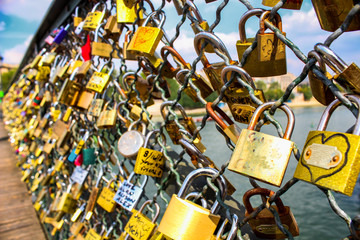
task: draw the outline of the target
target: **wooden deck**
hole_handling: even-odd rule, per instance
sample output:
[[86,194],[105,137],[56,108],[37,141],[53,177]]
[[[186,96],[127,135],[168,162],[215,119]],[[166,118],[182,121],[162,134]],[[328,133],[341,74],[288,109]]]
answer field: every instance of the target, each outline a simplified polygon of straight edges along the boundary
[[7,133],[3,126],[3,122],[0,120],[0,240],[22,239],[23,240],[29,239],[34,240],[42,240],[46,238],[32,204],[30,195],[25,184],[20,180],[22,176],[20,170],[16,165],[16,157],[9,143],[6,138]]

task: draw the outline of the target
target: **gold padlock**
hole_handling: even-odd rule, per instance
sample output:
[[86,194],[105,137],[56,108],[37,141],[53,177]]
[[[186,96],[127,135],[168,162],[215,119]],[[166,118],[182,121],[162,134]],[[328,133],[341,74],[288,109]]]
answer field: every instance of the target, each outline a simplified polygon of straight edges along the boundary
[[[269,209],[266,208],[260,211],[256,217],[249,220],[249,224],[256,236],[260,238],[273,239],[283,239],[288,237],[277,227],[275,219],[273,215]],[[275,201],[276,205],[270,205],[278,212],[281,223],[285,229],[286,229],[294,236],[299,236],[299,228],[290,208],[288,206],[284,206],[280,198],[277,198]],[[246,192],[243,197],[243,202],[246,210],[245,217],[247,217],[255,211],[250,202],[250,198],[255,195],[261,195],[265,197],[270,197],[275,193],[269,189],[261,188],[255,188]]]
[[[188,117],[186,113],[184,108],[178,103],[175,105],[175,109],[179,110],[182,116],[182,119],[179,119],[179,123],[193,136],[197,128],[194,121],[192,117]],[[178,142],[182,137],[183,139],[182,133],[179,131],[180,127],[176,124],[175,120],[169,120],[165,127],[171,139],[174,144],[179,144]],[[160,109],[162,116],[164,120],[166,119],[166,115],[165,108],[168,107],[172,106],[173,102],[171,101],[166,101],[161,104]],[[201,138],[200,134],[198,133],[196,137],[200,140]]]
[[[217,170],[210,168],[200,168],[202,169],[197,169],[189,173],[184,182],[177,195],[173,195],[158,227],[158,231],[173,239],[182,240],[188,239],[207,240],[213,235],[218,223],[220,220],[220,216],[216,215],[219,209],[219,204],[217,200],[210,210],[200,206],[188,200],[184,199],[185,195],[194,179],[198,178],[200,176],[212,177],[218,174]],[[226,196],[227,189],[226,182],[221,174],[220,177],[216,179],[220,192],[221,199],[224,200]]]
[[[303,0],[287,0],[283,5],[281,8],[288,9],[296,10],[300,10]],[[262,3],[262,4],[266,6],[273,7],[281,1],[279,0],[263,0]]]
[[[309,131],[309,133],[302,153],[293,177],[316,185],[325,188],[350,196],[352,195],[360,170],[359,157],[360,151],[358,146],[360,145],[360,121],[359,123],[360,116],[357,117],[353,133],[348,133],[325,131],[330,117],[333,112],[341,103],[337,98],[325,108],[316,131]],[[360,99],[358,95],[346,95],[344,96],[360,108]]]
[[[117,22],[119,23],[123,23],[130,24],[134,22],[137,18],[137,15],[135,7],[136,1],[130,0],[118,0],[116,1],[117,11]],[[141,9],[139,13],[139,18],[140,20],[143,19],[143,12]]]
[[47,51],[46,48],[43,48],[33,60],[30,64],[29,67],[31,69],[36,69],[38,68],[38,64],[40,61],[42,57],[46,52]]
[[101,23],[105,17],[106,13],[106,5],[104,4],[102,12],[98,11],[96,11],[98,7],[99,7],[101,3],[96,3],[91,12],[88,13],[84,21],[83,29],[89,31],[91,31],[96,30],[96,29]]
[[96,199],[96,203],[108,212],[112,212],[114,211],[116,207],[116,203],[113,199],[115,195],[115,193],[111,187],[111,182],[112,184],[114,180],[110,180],[107,186],[103,188],[97,200]]
[[336,74],[333,79],[338,82],[344,89],[349,89],[356,93],[360,93],[360,69],[354,62],[348,65],[334,52],[330,48],[325,45],[321,43],[317,43],[314,48],[323,58],[326,63]]
[[123,45],[123,58],[126,60],[137,60],[137,55],[132,53],[132,52],[128,50],[129,40],[129,35],[132,34],[132,31],[130,30],[126,32]]
[[81,92],[82,88],[82,84],[78,83],[74,78],[77,71],[77,68],[68,79],[64,82],[60,91],[57,99],[59,103],[62,103],[69,106],[75,106],[77,102]]
[[[233,143],[236,143],[240,135],[240,133],[241,129],[233,122],[225,112],[221,110],[218,106],[212,107],[213,102],[208,102],[206,105],[206,110],[207,112],[210,116],[221,128],[224,132],[230,139]],[[221,118],[215,113],[215,111],[219,113],[221,117]],[[228,124],[227,126],[226,123],[221,119],[224,119]]]
[[[221,52],[228,58],[231,64],[235,64],[237,62],[232,61],[230,55],[221,39],[212,33],[205,32],[201,32],[196,34],[194,40],[194,47],[198,56],[200,55],[201,46],[204,41],[208,42],[208,43]],[[226,66],[225,62],[214,63],[210,64],[208,60],[204,54],[201,58],[201,61],[204,67],[203,69],[211,84],[213,89],[219,93],[221,88],[223,84],[221,80],[221,73],[222,69]]]
[[91,43],[91,54],[95,56],[98,56],[104,58],[110,58],[110,56],[113,58],[119,58],[118,54],[117,54],[120,49],[115,49],[117,47],[116,45],[114,49],[113,47],[113,45],[104,42],[100,42],[99,39],[99,29],[105,24],[103,23],[99,25],[98,26],[95,31],[95,37],[94,42]]
[[287,114],[288,122],[283,138],[281,138],[255,131],[254,132],[255,126],[261,114],[267,109],[272,107],[275,102],[268,102],[259,106],[254,113],[247,129],[242,130],[233,153],[231,157],[228,169],[235,172],[278,187],[281,185],[293,148],[294,143],[289,140],[291,137],[295,122],[294,114],[290,108],[285,104],[279,107]]
[[[334,99],[335,101],[335,97],[331,91],[328,86],[327,86],[310,70],[308,74],[309,82],[312,94],[317,101],[326,106],[330,104]],[[326,66],[324,61],[322,57],[314,50],[313,50],[308,53],[308,58],[314,57],[317,61],[321,70],[325,76],[331,80],[333,78],[332,77],[329,72],[326,71]]]
[[110,70],[106,73],[103,72],[104,67],[108,64],[107,63],[103,64],[99,71],[94,72],[92,76],[88,82],[85,88],[96,92],[101,94],[106,88],[109,83],[112,76],[111,75],[114,69],[114,63],[111,64],[111,66]]
[[83,62],[81,66],[78,69],[75,76],[77,78],[85,78],[85,77],[91,66],[91,60],[90,60]]
[[[331,31],[332,32],[338,29],[343,23],[350,11],[355,5],[356,1],[350,0],[312,0],[312,3],[319,21],[321,28],[327,31]],[[351,21],[349,27],[344,31],[351,31],[360,30],[360,15],[356,13]]]
[[[260,61],[258,54],[259,54],[260,50],[257,50],[261,47],[257,46],[248,56],[246,60],[246,64],[242,63],[242,67],[253,77],[264,77],[281,75],[287,73],[286,65],[275,65],[273,61]],[[239,61],[242,61],[243,55],[246,49],[251,46],[254,41],[254,38],[246,38],[245,24],[248,19],[253,16],[260,16],[264,13],[264,9],[251,9],[242,15],[239,22],[239,28],[240,40],[236,44]]]
[[73,18],[73,23],[75,28],[84,20],[80,17],[79,16],[78,12],[79,8],[78,5],[75,9],[75,14]]
[[131,103],[136,104],[140,104],[140,102],[137,98],[137,92],[131,89],[131,85],[132,85],[136,76],[135,89],[138,91],[140,99],[145,102],[149,97],[149,93],[151,89],[151,86],[149,86],[148,82],[140,76],[135,74],[134,72],[126,72],[122,77],[122,85],[124,89],[127,93],[127,97]]
[[131,237],[135,240],[148,240],[152,235],[156,227],[157,226],[156,221],[160,213],[160,207],[158,203],[154,202],[155,208],[156,206],[156,211],[154,216],[151,220],[142,213],[147,205],[150,205],[152,202],[152,200],[148,200],[143,203],[143,204],[139,210],[131,216],[124,229],[125,232]]
[[162,11],[160,11],[159,16],[161,19],[159,24],[157,27],[153,27],[147,26],[150,21],[154,18],[157,13],[158,12],[154,12],[148,15],[142,26],[137,29],[128,46],[127,49],[132,52],[139,55],[153,56],[158,45],[160,41],[164,34],[162,28],[164,24],[165,20],[165,13]]
[[87,110],[92,102],[93,99],[95,94],[94,92],[90,92],[90,91],[85,90],[81,92],[77,103],[77,107],[83,109]]
[[107,39],[109,38],[115,41],[118,41],[123,29],[123,25],[118,24],[117,21],[117,16],[115,15],[113,15],[108,18],[105,26],[104,27],[105,33],[104,38]]
[[256,97],[262,102],[266,102],[265,95],[261,89],[257,89],[250,75],[242,68],[238,66],[228,66],[223,69],[221,74],[221,78],[224,83],[228,82],[227,78],[231,72],[235,72],[239,75],[241,79],[235,77],[236,81],[228,87],[224,93],[226,101],[233,116],[236,121],[242,123],[248,124],[254,112],[259,104],[254,101],[251,97],[248,89],[244,86],[244,82],[249,85],[253,90]]
[[101,129],[108,128],[112,128],[115,126],[116,122],[117,113],[116,110],[116,102],[114,102],[113,108],[110,110],[107,109],[109,104],[110,104],[110,100],[109,102],[106,102],[100,115],[97,121],[97,127]]

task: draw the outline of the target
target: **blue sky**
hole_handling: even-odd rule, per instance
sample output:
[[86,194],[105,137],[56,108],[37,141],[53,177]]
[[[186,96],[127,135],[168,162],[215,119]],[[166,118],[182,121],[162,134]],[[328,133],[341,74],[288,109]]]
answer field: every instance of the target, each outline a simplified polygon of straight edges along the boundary
[[[37,29],[52,0],[0,0],[0,53],[4,58],[4,62],[9,63],[19,63],[30,41]],[[301,11],[287,10],[280,10],[283,23],[283,30],[290,39],[306,54],[311,50],[316,43],[323,42],[330,33],[325,31],[321,30],[310,0],[304,0]],[[219,36],[224,42],[234,60],[238,60],[236,49],[236,41],[239,40],[238,25],[239,19],[246,9],[238,0],[230,0],[229,3],[222,12],[222,21],[215,30],[215,34]],[[339,39],[335,41],[331,47],[348,63],[354,62],[360,64],[360,48],[359,50],[360,31],[344,33]],[[193,45],[193,38],[194,34],[191,29],[189,20],[187,20],[181,29],[181,35],[175,43],[175,47],[182,55],[186,61],[190,62],[196,57]],[[165,9],[167,16],[164,28],[171,38],[175,32],[175,26],[180,18],[176,13],[174,9],[173,4],[166,1]],[[196,0],[195,3],[198,7],[202,16],[211,24],[215,19],[215,12],[218,5],[222,1],[216,1],[207,5],[204,0]],[[287,52],[288,71],[297,75],[301,72],[303,65],[289,49]],[[257,30],[259,25],[258,19],[250,19],[246,27],[248,37],[253,36]],[[263,7],[260,0],[250,0],[254,7]],[[153,0],[155,7],[159,6],[161,0]],[[215,60],[218,58],[209,56]],[[197,65],[200,69],[201,64]]]

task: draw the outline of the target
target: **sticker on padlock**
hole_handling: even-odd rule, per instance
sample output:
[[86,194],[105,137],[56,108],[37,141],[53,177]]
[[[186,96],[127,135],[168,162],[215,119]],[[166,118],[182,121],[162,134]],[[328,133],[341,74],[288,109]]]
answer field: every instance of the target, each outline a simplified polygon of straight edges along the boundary
[[121,184],[114,197],[114,201],[120,205],[127,210],[131,212],[134,207],[136,206],[142,195],[143,191],[148,179],[148,176],[144,175],[143,177],[144,179],[141,185],[141,187],[135,185],[130,182],[131,180],[135,175],[134,171],[129,177],[128,179],[123,181]]
[[[137,155],[136,161],[134,169],[134,172],[138,174],[146,175],[159,178],[162,176],[164,170],[165,160],[164,155],[163,157],[163,152],[158,151],[148,148],[148,146],[151,136],[157,134],[161,131],[157,130],[153,130],[155,131],[150,131],[147,135],[145,140],[144,147],[141,147]],[[163,143],[166,143],[166,139],[164,134],[162,137]]]
[[[177,195],[173,195],[165,212],[157,230],[172,239],[183,240],[189,239],[208,240],[213,234],[221,217],[217,214],[220,206],[218,201],[216,200],[210,210],[196,204],[188,200],[183,199],[190,186],[194,180],[201,176],[213,177],[218,174],[217,170],[210,168],[200,168],[202,169],[197,169],[189,173],[183,183]],[[215,179],[220,191],[220,199],[225,200],[227,189],[226,182],[221,174],[220,177]]]
[[261,115],[265,110],[272,107],[275,102],[268,102],[259,106],[254,113],[247,129],[242,129],[234,151],[231,157],[228,169],[238,173],[278,187],[281,185],[285,172],[294,146],[294,142],[290,141],[295,122],[294,114],[290,108],[285,104],[278,107],[285,112],[288,119],[287,126],[283,138],[281,138],[255,131],[255,126]]
[[79,166],[77,166],[74,170],[70,178],[73,182],[75,182],[81,185],[83,184],[89,172],[88,170],[84,169]]
[[152,220],[145,216],[143,212],[145,208],[145,206],[152,204],[152,200],[148,200],[143,203],[143,204],[139,210],[131,216],[124,229],[125,232],[131,237],[135,240],[148,240],[151,236],[157,225],[156,222],[160,212],[160,208],[159,204],[155,202],[154,204],[156,208],[156,211],[154,216]]
[[[309,131],[303,150],[293,177],[313,184],[328,189],[350,196],[352,195],[360,171],[359,158],[360,151],[358,147],[360,143],[360,131],[359,116],[357,117],[355,127],[352,133],[347,133],[327,131],[326,128],[332,112],[342,103],[337,99],[330,103],[324,111],[316,131]],[[359,95],[345,95],[348,99],[359,107],[360,103]]]

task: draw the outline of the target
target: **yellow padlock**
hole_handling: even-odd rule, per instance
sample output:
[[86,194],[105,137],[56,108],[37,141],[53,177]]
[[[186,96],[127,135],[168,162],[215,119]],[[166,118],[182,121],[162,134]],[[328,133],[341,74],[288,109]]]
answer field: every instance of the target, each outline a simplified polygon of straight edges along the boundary
[[111,183],[115,180],[110,180],[107,186],[103,188],[96,202],[101,207],[108,212],[112,212],[114,211],[116,207],[116,203],[113,199],[115,195],[115,193],[111,188]]
[[98,7],[99,7],[101,3],[97,3],[93,8],[91,12],[88,13],[84,21],[83,29],[89,31],[91,31],[96,30],[96,29],[101,23],[105,17],[106,11],[106,5],[104,4],[102,13],[101,11],[96,11]]

